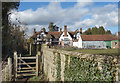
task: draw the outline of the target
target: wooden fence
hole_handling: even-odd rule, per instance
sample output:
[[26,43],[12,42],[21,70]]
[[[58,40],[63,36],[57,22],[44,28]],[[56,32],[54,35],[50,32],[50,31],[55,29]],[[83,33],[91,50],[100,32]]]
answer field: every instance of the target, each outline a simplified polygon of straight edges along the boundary
[[6,62],[2,63],[2,75],[1,73],[2,77],[2,81],[12,81],[17,79],[21,77],[28,76],[38,76],[40,71],[40,58],[39,60],[40,56],[40,52],[37,52],[39,53],[35,56],[22,56],[20,53],[18,56],[17,52],[14,52],[14,59],[13,60],[15,61],[12,61],[12,58],[8,57],[10,58],[7,58]]
[[12,58],[9,57],[7,60],[7,62],[2,63],[2,75],[1,73],[2,77],[2,81],[9,81],[13,80],[12,70],[13,70]]
[[15,73],[15,78],[17,78],[27,76],[38,76],[39,74],[40,68],[39,63],[39,59],[40,53],[38,52],[39,53],[35,56],[21,56],[21,53],[18,57],[17,52],[15,52],[14,55],[14,66],[15,70],[14,75]]

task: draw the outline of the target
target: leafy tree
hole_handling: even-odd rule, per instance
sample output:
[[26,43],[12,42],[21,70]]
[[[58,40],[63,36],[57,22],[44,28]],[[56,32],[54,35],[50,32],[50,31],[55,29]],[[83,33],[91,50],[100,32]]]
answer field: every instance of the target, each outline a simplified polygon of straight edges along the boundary
[[103,26],[100,26],[98,30],[99,30],[99,34],[105,34],[105,30]]
[[45,33],[46,31],[46,29],[44,28],[40,29],[43,30]]
[[83,34],[87,35],[91,35],[92,33],[91,34],[91,29],[89,27],[88,30],[86,30]]
[[48,27],[48,28],[50,32],[54,31],[58,31],[59,27],[55,26],[57,25],[52,25],[55,23],[51,22],[50,23]]
[[4,2],[6,3],[2,3],[2,53],[3,57],[2,55],[3,59],[6,55],[9,55],[15,51],[22,53],[25,53],[27,48],[26,41],[27,43],[27,39],[25,39],[25,29],[23,30],[21,30],[21,26],[14,25],[14,24],[12,25],[10,21],[9,16],[11,14],[10,11],[15,9],[17,10],[19,6],[20,3],[18,2]]
[[12,41],[11,38],[11,27],[9,26],[11,26],[9,21],[8,18],[11,13],[9,12],[13,9],[18,9],[19,6],[19,2],[3,2],[2,5],[2,55],[8,55],[10,50],[11,42]]
[[111,32],[112,31],[108,30],[104,33],[107,34],[111,34]]
[[89,28],[82,34],[87,35],[93,35],[106,34],[111,34],[111,31],[109,30],[105,31],[104,27],[102,26],[101,25],[98,29],[95,25],[95,27],[92,27],[92,29]]
[[94,35],[98,34],[98,28],[97,27],[93,27],[91,33]]
[[16,51],[19,53],[20,53],[24,54],[27,49],[27,45],[26,47],[27,42],[25,38],[25,34],[24,30],[20,30],[21,27],[16,25],[14,26],[15,27],[11,26],[11,31],[10,35],[11,33],[11,37],[10,50],[11,52]]
[[52,25],[55,23],[51,22],[50,21],[48,28],[50,32],[53,31],[54,26]]

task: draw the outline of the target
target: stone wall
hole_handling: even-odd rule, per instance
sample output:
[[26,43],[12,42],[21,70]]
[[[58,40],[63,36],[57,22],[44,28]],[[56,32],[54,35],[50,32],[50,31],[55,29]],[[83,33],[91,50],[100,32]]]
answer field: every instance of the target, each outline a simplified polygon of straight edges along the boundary
[[[120,57],[118,56],[114,56],[98,55],[84,54],[76,52],[68,51],[59,50],[55,49],[48,48],[44,43],[42,46],[42,60],[43,68],[44,72],[47,77],[49,81],[66,81],[66,79],[68,80],[72,79],[73,80],[86,80],[90,79],[88,78],[89,79],[83,79],[86,77],[82,77],[84,76],[84,73],[87,77],[87,73],[90,73],[90,72],[89,68],[90,66],[90,69],[95,69],[91,71],[95,73],[91,73],[93,76],[93,78],[95,79],[89,78],[91,79],[93,80],[96,79],[97,82],[97,78],[94,78],[95,77],[97,77],[96,74],[97,71],[98,73],[98,78],[105,81],[108,80],[112,80],[116,81],[116,80],[118,81],[120,77],[119,76],[120,71],[119,70]],[[83,69],[83,71],[80,75],[83,76],[79,79],[79,69],[80,70]],[[74,77],[74,74],[72,78],[72,75],[68,75],[68,73],[72,74],[74,73],[75,70],[76,76],[77,78]],[[84,67],[82,67],[71,67],[75,65],[81,66],[83,63],[83,66]],[[105,77],[101,75],[105,75],[106,76],[105,78],[101,78],[103,77]],[[82,61],[81,65],[79,62],[81,62]],[[99,77],[99,73],[100,75],[101,77]],[[88,66],[86,67],[85,68],[84,66]],[[89,70],[84,69],[86,68]],[[85,70],[87,71],[85,72],[84,70]],[[109,78],[106,78],[108,77],[109,75]],[[88,62],[89,61],[91,62]],[[75,63],[76,62],[78,63]],[[96,68],[93,68],[94,67]]]

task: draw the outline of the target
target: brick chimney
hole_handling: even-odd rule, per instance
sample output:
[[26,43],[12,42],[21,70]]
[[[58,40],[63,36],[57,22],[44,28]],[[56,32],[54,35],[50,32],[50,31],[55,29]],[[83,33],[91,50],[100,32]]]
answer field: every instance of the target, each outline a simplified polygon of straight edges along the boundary
[[82,34],[82,28],[80,28],[80,34]]
[[37,34],[36,33],[36,29],[34,27],[33,35]]
[[64,25],[64,36],[67,36],[67,25]]
[[62,32],[62,28],[60,28],[60,32]]

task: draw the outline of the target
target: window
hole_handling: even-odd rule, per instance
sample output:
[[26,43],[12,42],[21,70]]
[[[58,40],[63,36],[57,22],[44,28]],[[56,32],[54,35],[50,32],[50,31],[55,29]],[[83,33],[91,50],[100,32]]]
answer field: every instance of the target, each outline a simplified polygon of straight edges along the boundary
[[117,42],[114,42],[114,45],[117,45]]
[[64,38],[64,41],[69,41],[69,39],[68,38]]

